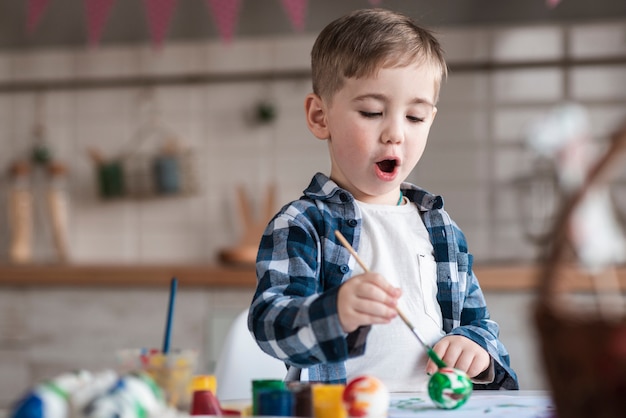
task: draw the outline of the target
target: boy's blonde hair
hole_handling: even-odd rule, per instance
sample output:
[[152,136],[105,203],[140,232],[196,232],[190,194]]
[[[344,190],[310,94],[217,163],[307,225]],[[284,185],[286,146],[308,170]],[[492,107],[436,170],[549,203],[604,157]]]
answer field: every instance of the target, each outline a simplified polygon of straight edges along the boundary
[[374,76],[379,69],[405,66],[414,63],[422,63],[432,66],[435,76],[435,102],[437,98],[441,82],[447,75],[447,67],[440,43],[430,31],[419,26],[408,16],[384,9],[365,9],[352,12],[332,22],[323,29],[316,40],[311,52],[311,62],[313,86],[314,93],[326,100],[331,100],[333,95],[342,88],[345,79]]

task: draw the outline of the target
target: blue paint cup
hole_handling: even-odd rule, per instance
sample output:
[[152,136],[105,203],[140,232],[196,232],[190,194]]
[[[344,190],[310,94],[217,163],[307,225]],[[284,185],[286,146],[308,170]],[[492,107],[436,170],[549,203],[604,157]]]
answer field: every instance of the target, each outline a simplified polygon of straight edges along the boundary
[[293,395],[288,389],[266,389],[260,391],[257,393],[258,401],[258,407],[257,414],[261,416],[293,416]]

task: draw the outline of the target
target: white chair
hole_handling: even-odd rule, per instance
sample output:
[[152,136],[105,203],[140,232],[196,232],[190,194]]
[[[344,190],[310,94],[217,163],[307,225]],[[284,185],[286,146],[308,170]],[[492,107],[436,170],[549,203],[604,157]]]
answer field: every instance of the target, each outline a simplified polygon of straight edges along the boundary
[[252,395],[252,381],[256,379],[284,379],[287,372],[285,364],[262,351],[258,346],[247,327],[248,309],[238,315],[231,326],[223,344],[221,352],[216,364],[215,374],[217,382],[217,398],[221,401],[250,399]]

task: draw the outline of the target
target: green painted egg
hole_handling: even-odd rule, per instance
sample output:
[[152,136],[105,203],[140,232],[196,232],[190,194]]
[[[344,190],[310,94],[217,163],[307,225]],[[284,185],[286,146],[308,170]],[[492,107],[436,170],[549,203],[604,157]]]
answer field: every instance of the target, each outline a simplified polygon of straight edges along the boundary
[[428,388],[428,392],[431,399],[439,408],[446,409],[454,409],[459,407],[467,401],[473,390],[473,385],[470,379],[466,373],[457,369],[447,367],[440,369],[430,377]]

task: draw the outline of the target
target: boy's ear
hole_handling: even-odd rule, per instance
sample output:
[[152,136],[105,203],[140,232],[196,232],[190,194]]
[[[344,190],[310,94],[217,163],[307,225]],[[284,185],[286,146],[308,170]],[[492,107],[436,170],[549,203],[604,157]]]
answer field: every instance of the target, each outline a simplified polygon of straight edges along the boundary
[[305,97],[305,107],[306,119],[309,130],[313,133],[313,135],[319,139],[325,140],[329,138],[329,133],[326,118],[326,108],[322,99],[317,94],[311,93]]

